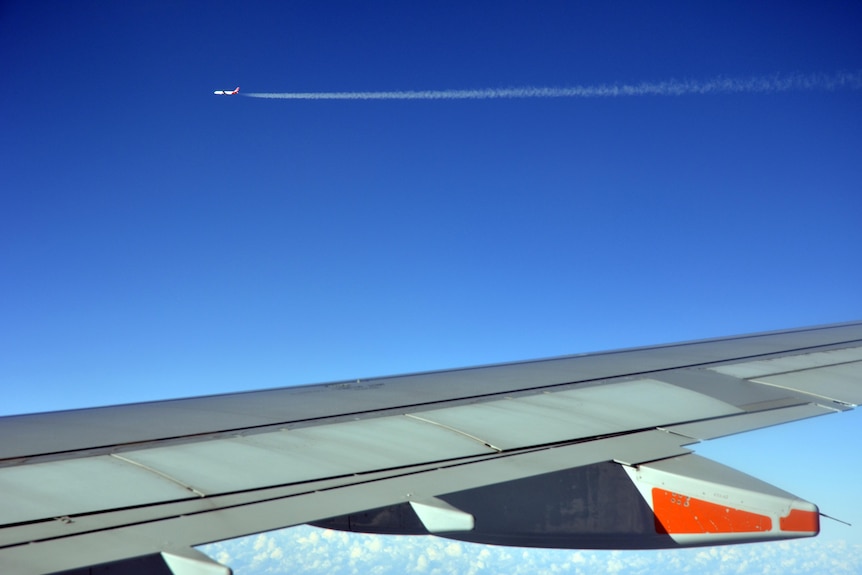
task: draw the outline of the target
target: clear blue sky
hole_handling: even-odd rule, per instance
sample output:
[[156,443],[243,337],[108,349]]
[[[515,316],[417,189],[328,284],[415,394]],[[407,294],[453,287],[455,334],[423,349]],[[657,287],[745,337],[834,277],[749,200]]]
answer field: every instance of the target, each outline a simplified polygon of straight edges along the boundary
[[[590,86],[791,75],[830,75],[862,71],[862,6],[857,3],[751,2],[538,2],[27,2],[11,0],[0,6],[0,182],[0,412],[9,414],[297,384],[548,356],[862,318],[862,89],[662,96],[458,101],[290,101],[214,96],[211,91],[241,86],[244,92],[378,91]],[[847,454],[862,430],[859,413],[744,436],[716,458],[757,475],[765,454],[776,457],[770,481],[819,503],[837,516],[849,509],[862,520],[856,488],[844,477],[862,470]],[[833,536],[862,546],[858,527]]]

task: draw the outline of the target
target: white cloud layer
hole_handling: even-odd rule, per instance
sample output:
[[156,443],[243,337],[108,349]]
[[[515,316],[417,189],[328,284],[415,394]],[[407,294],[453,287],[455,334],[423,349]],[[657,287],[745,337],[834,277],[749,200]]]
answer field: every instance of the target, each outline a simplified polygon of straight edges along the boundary
[[633,551],[537,550],[476,545],[432,537],[402,537],[350,534],[302,526],[205,546],[200,550],[231,565],[237,575],[291,574],[376,575],[420,573],[426,575],[472,575],[505,573],[509,575],[567,574],[649,575],[654,574],[668,575],[709,573],[719,575],[773,574],[800,575],[846,575],[862,573],[862,545],[851,545],[846,542],[817,539],[681,550]]

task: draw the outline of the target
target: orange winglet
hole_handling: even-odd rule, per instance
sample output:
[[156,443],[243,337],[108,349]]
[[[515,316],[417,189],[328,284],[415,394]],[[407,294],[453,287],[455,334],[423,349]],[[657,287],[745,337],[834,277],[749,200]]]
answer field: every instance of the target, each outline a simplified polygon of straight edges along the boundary
[[781,531],[806,532],[819,533],[819,513],[816,511],[811,511],[796,509],[791,509],[790,513],[786,517],[781,517],[779,522]]
[[772,528],[772,520],[766,516],[705,501],[657,488],[653,488],[652,493],[656,532],[670,534],[769,532]]

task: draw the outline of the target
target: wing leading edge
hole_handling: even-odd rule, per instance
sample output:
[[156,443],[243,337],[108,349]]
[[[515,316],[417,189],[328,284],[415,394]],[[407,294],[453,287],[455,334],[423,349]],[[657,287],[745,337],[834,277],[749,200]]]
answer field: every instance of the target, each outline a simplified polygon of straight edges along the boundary
[[[441,535],[464,540],[539,547],[650,548],[752,541],[815,535],[818,530],[816,507],[776,488],[692,454],[688,447],[699,441],[856,407],[862,400],[862,322],[509,364],[310,386],[84,410],[0,418],[0,433],[17,441],[0,444],[0,565],[2,572],[47,573],[96,565],[162,565],[165,573],[182,573],[184,569],[224,569],[189,550],[190,546],[303,523],[315,523],[346,530]],[[538,513],[555,517],[540,530],[527,518]]]

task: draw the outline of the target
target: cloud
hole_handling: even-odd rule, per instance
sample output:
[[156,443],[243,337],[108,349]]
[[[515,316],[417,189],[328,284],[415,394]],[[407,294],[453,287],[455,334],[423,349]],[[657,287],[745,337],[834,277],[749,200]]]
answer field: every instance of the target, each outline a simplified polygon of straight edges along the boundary
[[477,545],[431,537],[403,537],[349,534],[301,526],[293,528],[201,547],[202,551],[231,565],[236,575],[291,574],[320,575],[334,573],[341,575],[365,574],[382,575],[412,573],[427,575],[502,573],[510,575],[533,575],[550,574],[573,575],[600,573],[619,575],[674,575],[708,573],[719,575],[775,574],[808,575],[827,573],[834,575],[857,575],[862,572],[862,545],[818,539],[694,549],[643,551],[601,551],[522,549]]
[[458,557],[462,555],[462,551],[461,544],[453,542],[446,546],[445,552],[448,556],[453,557]]

